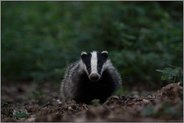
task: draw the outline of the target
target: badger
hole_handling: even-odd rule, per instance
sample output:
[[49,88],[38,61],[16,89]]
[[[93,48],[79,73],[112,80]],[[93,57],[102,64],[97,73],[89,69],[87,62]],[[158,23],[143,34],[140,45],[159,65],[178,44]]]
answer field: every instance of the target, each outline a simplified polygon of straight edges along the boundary
[[69,99],[73,99],[78,102],[89,103],[94,99],[99,99],[101,103],[102,102],[103,102],[110,96],[111,96],[116,89],[122,86],[121,78],[118,72],[113,65],[108,57],[108,52],[106,51],[99,52],[97,51],[93,51],[88,53],[86,52],[81,52],[81,55],[79,60],[70,65],[67,69],[65,73],[64,78],[61,83],[61,88],[60,92],[61,96],[61,100],[65,101]]

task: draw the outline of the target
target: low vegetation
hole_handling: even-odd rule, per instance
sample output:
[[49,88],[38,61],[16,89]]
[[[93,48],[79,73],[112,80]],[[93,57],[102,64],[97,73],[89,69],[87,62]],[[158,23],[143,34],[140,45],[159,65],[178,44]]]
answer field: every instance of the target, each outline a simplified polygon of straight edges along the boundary
[[158,69],[163,69],[172,66],[182,69],[182,52],[183,46],[182,42],[183,34],[183,9],[182,11],[183,3],[181,2],[53,2],[2,2],[2,80],[33,80],[38,81],[51,80],[55,80],[56,83],[62,79],[66,66],[78,59],[81,51],[102,50],[108,50],[110,54],[110,57],[117,68],[123,77],[124,85],[131,87],[136,84],[142,84],[153,87],[161,87],[160,80],[160,73],[155,71]]

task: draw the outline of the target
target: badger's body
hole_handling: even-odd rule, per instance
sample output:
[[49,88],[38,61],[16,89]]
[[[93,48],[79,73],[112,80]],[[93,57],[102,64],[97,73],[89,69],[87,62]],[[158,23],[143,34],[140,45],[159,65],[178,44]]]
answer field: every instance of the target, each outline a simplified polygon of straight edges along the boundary
[[61,85],[61,96],[62,100],[73,99],[77,101],[78,102],[82,102],[89,103],[91,100],[96,99],[100,99],[101,102],[104,102],[108,97],[112,95],[112,94],[115,90],[116,89],[121,86],[121,78],[119,74],[115,68],[113,66],[111,62],[108,58],[108,53],[107,51],[99,52],[94,51],[90,53],[82,52],[81,55],[81,59],[72,64],[68,67]]

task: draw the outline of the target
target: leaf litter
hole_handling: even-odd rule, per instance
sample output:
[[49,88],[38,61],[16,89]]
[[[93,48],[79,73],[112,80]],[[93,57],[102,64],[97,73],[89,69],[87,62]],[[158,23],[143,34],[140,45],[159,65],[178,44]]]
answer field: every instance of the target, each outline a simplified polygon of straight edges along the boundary
[[38,97],[38,94],[35,96],[33,92],[35,89],[35,85],[31,84],[2,85],[2,89],[1,112],[1,118],[3,122],[10,121],[8,122],[21,121],[30,122],[47,121],[51,122],[58,121],[56,122],[63,121],[81,122],[84,121],[120,121],[178,121],[183,122],[183,88],[181,83],[172,83],[167,85],[156,91],[144,96],[138,95],[132,96],[132,94],[128,95],[122,95],[120,96],[114,95],[110,97],[102,104],[100,104],[98,99],[93,100],[91,104],[77,103],[73,100],[70,100],[66,102],[59,101],[59,91],[58,93],[54,90],[59,90],[59,88],[54,86],[49,85],[52,83],[46,83],[42,88],[42,92]]

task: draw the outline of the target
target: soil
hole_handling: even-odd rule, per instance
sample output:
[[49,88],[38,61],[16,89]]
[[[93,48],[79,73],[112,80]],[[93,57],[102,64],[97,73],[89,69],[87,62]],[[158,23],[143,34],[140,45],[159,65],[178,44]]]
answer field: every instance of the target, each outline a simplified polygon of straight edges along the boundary
[[[46,82],[41,84],[32,83],[2,84],[1,91],[1,121],[5,122],[12,121],[18,122],[22,121],[26,122],[49,121],[51,122],[56,121],[70,121],[74,122],[90,121],[144,121],[166,121],[183,122],[183,86],[179,83],[172,83],[167,85],[156,91],[152,92],[144,92],[132,91],[125,95],[118,96],[114,95],[108,98],[104,104],[100,104],[98,99],[93,100],[91,104],[77,103],[73,100],[70,100],[66,102],[61,102],[59,99],[59,86],[54,85],[50,82]],[[37,85],[43,85],[38,87]]]

